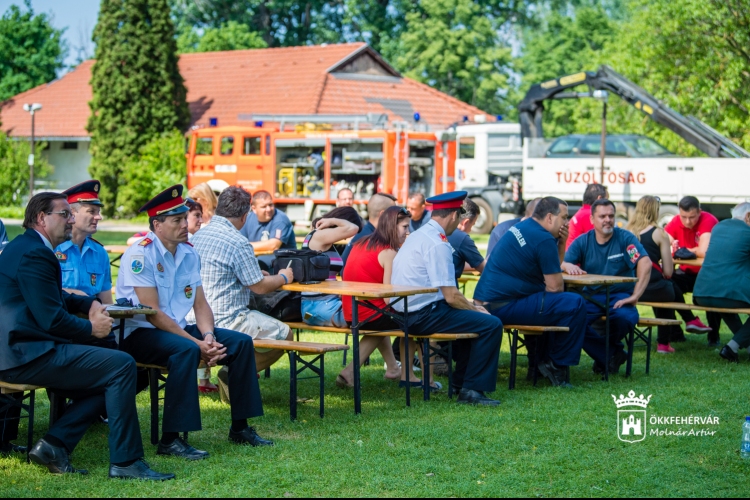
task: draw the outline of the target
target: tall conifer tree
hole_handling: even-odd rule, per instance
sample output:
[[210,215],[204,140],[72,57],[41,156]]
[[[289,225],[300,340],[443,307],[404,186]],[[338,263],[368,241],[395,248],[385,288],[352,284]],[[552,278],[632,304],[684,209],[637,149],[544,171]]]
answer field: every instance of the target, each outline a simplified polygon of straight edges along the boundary
[[91,136],[92,162],[90,168],[91,175],[102,182],[101,197],[109,215],[115,214],[117,204],[117,192],[122,170],[130,157],[138,154],[139,148],[161,133],[176,129],[184,130],[189,123],[190,115],[186,100],[186,89],[178,68],[178,60],[174,29],[167,0],[102,0],[98,21],[93,37],[96,46],[95,63],[92,70],[93,99],[89,104],[92,112],[87,128]]

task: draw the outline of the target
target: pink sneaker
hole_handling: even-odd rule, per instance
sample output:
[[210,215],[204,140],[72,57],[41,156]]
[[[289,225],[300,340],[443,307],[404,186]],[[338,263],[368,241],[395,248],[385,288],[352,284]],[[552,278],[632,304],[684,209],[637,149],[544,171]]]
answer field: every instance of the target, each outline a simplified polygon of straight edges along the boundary
[[707,326],[701,322],[700,318],[696,318],[691,321],[686,323],[686,327],[685,328],[687,332],[697,334],[704,334],[712,331],[712,328]]
[[657,353],[662,354],[670,354],[675,353],[675,349],[673,348],[668,344],[658,344],[657,351]]

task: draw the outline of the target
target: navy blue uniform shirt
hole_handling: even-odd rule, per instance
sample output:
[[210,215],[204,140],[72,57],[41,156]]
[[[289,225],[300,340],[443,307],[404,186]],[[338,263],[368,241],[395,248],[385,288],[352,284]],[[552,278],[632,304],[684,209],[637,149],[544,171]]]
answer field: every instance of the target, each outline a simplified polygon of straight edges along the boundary
[[8,238],[7,235],[6,230],[1,220],[0,223],[0,244],[8,242]]
[[[626,277],[636,277],[636,269],[638,261],[648,255],[636,236],[628,231],[618,228],[614,228],[614,234],[607,243],[600,245],[596,240],[595,230],[591,230],[577,238],[568,249],[565,256],[565,262],[577,265],[590,274]],[[612,285],[610,289],[611,293],[625,293],[632,294],[635,284],[630,283]],[[603,293],[605,289],[601,286],[584,288],[585,293]]]
[[344,251],[342,255],[342,259],[345,266],[349,255],[352,249],[354,244],[361,239],[374,233],[376,228],[368,221],[360,232],[354,236],[350,242],[346,246]]
[[509,229],[522,221],[522,218],[515,218],[517,219],[508,220],[501,223],[496,226],[491,232],[488,244],[487,253],[488,258],[491,255],[492,251],[497,244]]
[[530,218],[510,228],[493,250],[475,290],[474,298],[487,302],[497,302],[517,300],[544,291],[546,287],[544,275],[556,274],[561,272],[557,242],[555,238],[534,219]]
[[478,250],[472,238],[466,233],[457,229],[448,237],[448,241],[453,248],[453,263],[455,267],[456,280],[463,274],[465,263],[469,263],[472,268],[479,266],[485,259]]
[[274,238],[279,240],[283,243],[280,248],[287,249],[297,249],[295,236],[292,223],[285,213],[276,209],[273,216],[267,223],[260,223],[255,213],[251,210],[248,216],[246,223],[240,232],[251,242],[267,241]]

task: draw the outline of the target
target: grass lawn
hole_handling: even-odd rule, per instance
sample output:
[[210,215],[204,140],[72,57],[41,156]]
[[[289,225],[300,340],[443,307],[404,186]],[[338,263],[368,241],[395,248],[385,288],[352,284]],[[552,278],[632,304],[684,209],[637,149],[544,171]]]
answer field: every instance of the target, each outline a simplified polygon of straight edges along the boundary
[[[289,421],[287,358],[273,367],[271,380],[260,379],[266,415],[253,423],[262,436],[275,440],[276,446],[269,449],[240,448],[227,442],[230,411],[215,395],[201,397],[204,430],[190,435],[190,443],[211,453],[211,458],[198,464],[155,456],[155,448],[149,444],[149,398],[144,392],[137,400],[147,460],[159,471],[174,471],[179,479],[159,485],[107,480],[107,427],[94,424],[72,457],[75,466],[91,470],[88,477],[55,477],[17,457],[0,459],[0,484],[5,497],[55,496],[77,497],[268,496],[407,496],[432,497],[579,496],[588,497],[683,496],[747,496],[747,477],[750,461],[743,461],[738,454],[743,417],[750,412],[747,393],[738,392],[737,382],[748,376],[747,353],[739,366],[722,363],[715,349],[707,349],[705,336],[689,336],[688,342],[674,345],[678,352],[673,356],[652,355],[651,375],[644,375],[645,349],[636,349],[633,377],[615,376],[606,384],[591,372],[592,361],[585,355],[570,375],[575,389],[559,390],[542,380],[536,388],[524,380],[526,360],[522,357],[516,391],[507,391],[509,359],[507,337],[503,340],[496,396],[504,403],[496,409],[457,406],[443,391],[425,403],[415,390],[411,408],[405,408],[403,393],[396,384],[383,380],[382,360],[376,352],[369,367],[363,367],[363,415],[354,417],[352,394],[333,385],[342,361],[340,352],[326,357],[326,418],[317,416],[317,381],[300,381],[299,396],[313,400],[300,406],[298,422]],[[716,431],[714,436],[687,437],[649,436],[641,443],[629,444],[617,440],[617,410],[611,396],[630,392],[652,396],[648,416],[712,416],[720,418],[720,425],[656,425],[651,428]],[[43,392],[37,399],[36,436],[41,437],[47,429],[49,404]],[[301,339],[342,343],[342,336],[307,333]],[[727,342],[732,334],[723,329],[722,342]],[[102,242],[111,235],[100,234]]]

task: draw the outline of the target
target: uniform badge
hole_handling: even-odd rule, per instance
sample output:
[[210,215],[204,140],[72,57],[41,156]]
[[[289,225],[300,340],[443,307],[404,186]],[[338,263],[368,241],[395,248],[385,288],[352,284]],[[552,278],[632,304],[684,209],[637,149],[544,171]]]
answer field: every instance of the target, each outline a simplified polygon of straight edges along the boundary
[[157,270],[160,272],[164,272],[164,269],[161,263],[158,263],[157,266]]
[[175,189],[171,191],[173,192],[171,193],[173,198],[176,198],[178,195],[178,191]]
[[62,262],[66,262],[68,257],[67,256],[66,254],[59,251],[55,253],[57,259]]
[[631,263],[636,263],[639,258],[640,258],[640,254],[637,249],[635,245],[629,245],[626,250],[627,253],[630,259]]
[[139,274],[143,272],[144,266],[143,257],[141,256],[137,256],[132,259],[131,264],[131,271],[135,274]]
[[184,290],[186,298],[189,299],[191,299],[193,295],[193,290],[191,286],[189,285],[187,286],[186,286]]
[[153,242],[150,238],[144,238],[139,244],[139,245],[144,247],[147,246]]
[[98,193],[99,191],[99,186],[97,183],[94,187],[94,191]]
[[91,274],[91,286],[96,288],[97,278],[96,274]]
[[440,237],[442,241],[447,243],[448,242],[448,238],[444,234],[440,233]]

